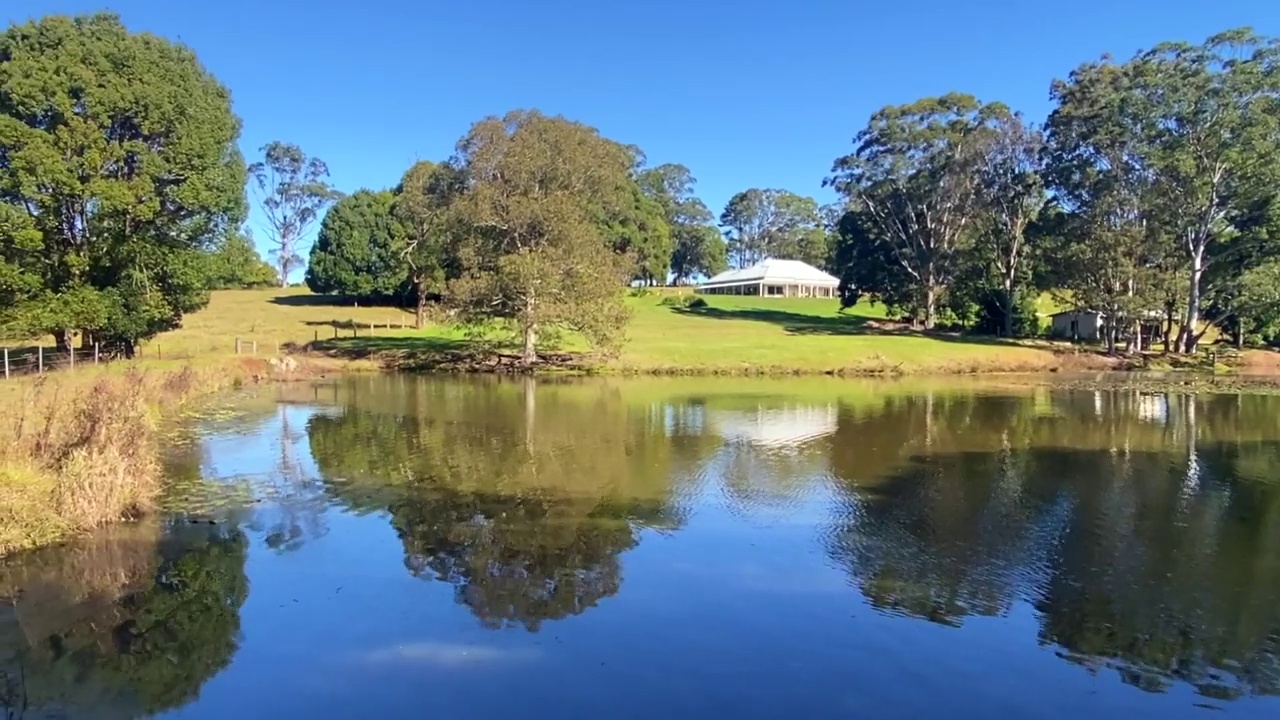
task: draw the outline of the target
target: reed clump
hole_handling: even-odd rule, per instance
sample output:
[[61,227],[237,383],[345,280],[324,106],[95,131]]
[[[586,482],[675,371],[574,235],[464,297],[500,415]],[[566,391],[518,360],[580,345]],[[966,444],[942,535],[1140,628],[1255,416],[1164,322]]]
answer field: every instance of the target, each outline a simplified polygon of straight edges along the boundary
[[87,382],[73,378],[44,378],[28,386],[19,402],[10,404],[0,416],[0,554],[49,543],[120,520],[136,518],[152,510],[163,488],[160,449],[163,422],[174,417],[190,399],[219,389],[232,380],[223,373],[187,368],[169,372],[136,370],[100,375]]

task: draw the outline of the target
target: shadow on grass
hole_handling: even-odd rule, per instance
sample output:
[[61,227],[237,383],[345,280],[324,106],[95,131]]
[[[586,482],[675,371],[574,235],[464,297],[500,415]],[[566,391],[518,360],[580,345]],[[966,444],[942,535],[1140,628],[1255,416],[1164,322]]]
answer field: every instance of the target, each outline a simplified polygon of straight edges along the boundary
[[271,304],[290,307],[357,307],[385,309],[389,311],[411,312],[411,309],[403,307],[392,302],[374,302],[348,296],[312,294],[276,295],[269,300]]
[[371,359],[390,369],[402,371],[433,372],[452,372],[517,373],[552,370],[583,371],[589,369],[589,357],[574,353],[541,352],[537,363],[530,365],[523,364],[518,354],[511,352],[512,346],[488,341],[450,338],[411,336],[408,337],[376,336],[344,338],[309,343],[304,350],[330,357],[349,359]]
[[742,320],[768,323],[780,326],[788,333],[798,335],[818,335],[849,336],[860,335],[924,337],[948,342],[1002,346],[1018,346],[1017,342],[996,337],[973,335],[949,332],[916,330],[886,320],[881,321],[863,316],[851,315],[813,315],[783,310],[752,308],[735,309],[730,308],[702,307],[698,308],[673,308],[673,312],[684,315],[725,320]]

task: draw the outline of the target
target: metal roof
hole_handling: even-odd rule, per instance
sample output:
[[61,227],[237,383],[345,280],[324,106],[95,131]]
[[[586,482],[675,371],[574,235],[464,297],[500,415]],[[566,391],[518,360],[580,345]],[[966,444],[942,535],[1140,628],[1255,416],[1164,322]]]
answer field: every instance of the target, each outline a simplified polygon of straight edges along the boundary
[[746,268],[729,270],[716,275],[706,281],[699,287],[725,286],[764,283],[838,286],[839,279],[802,261],[774,259],[769,258]]

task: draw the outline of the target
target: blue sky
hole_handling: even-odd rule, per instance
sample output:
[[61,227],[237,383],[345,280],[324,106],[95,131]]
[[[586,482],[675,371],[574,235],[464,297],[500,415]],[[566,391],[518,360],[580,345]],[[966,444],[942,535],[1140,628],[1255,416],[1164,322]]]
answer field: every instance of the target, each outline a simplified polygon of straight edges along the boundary
[[233,93],[236,111],[244,120],[242,147],[251,161],[262,143],[275,139],[293,142],[327,161],[339,189],[390,187],[415,159],[443,160],[473,120],[517,108],[534,107],[595,125],[608,137],[643,147],[652,163],[683,162],[698,177],[700,194],[716,214],[734,192],[751,187],[780,187],[830,201],[820,181],[876,108],[955,90],[1005,102],[1038,121],[1047,114],[1049,81],[1106,51],[1123,58],[1164,39],[1200,40],[1225,28],[1249,24],[1265,34],[1280,35],[1280,3],[1275,0],[1081,0],[1057,5],[1018,0],[855,2],[848,0],[590,2],[586,0],[489,0],[485,2],[378,0],[351,3],[326,0],[113,0],[109,5],[85,0],[8,0],[0,3],[0,19],[15,21],[42,15],[112,9],[132,27],[186,42]]

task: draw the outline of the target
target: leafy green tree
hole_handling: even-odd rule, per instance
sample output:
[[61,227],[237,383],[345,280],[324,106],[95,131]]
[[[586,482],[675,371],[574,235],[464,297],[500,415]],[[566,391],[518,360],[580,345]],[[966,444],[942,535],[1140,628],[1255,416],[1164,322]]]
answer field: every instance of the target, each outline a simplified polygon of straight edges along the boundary
[[1028,255],[1028,229],[1044,206],[1046,197],[1042,173],[1043,137],[1038,130],[1025,124],[1019,115],[1001,112],[993,122],[979,167],[983,221],[977,231],[974,249],[983,265],[993,275],[998,291],[988,294],[1002,319],[1001,333],[1007,338],[1015,335],[1015,310],[1026,305],[1020,295],[1023,285],[1029,280]]
[[619,208],[601,208],[600,226],[602,231],[617,253],[628,255],[634,259],[634,270],[632,280],[647,285],[664,284],[669,273],[672,253],[672,235],[662,206],[657,200],[645,194],[637,183],[631,181],[627,190],[631,200]]
[[1206,268],[1227,252],[1239,233],[1233,222],[1235,213],[1259,195],[1275,196],[1280,174],[1280,81],[1275,69],[1280,61],[1280,44],[1245,29],[1226,31],[1197,46],[1186,43],[1163,43],[1132,61],[1132,96],[1125,105],[1142,131],[1141,160],[1152,180],[1148,208],[1152,222],[1181,246],[1189,266],[1183,351],[1192,353],[1206,329],[1199,326]]
[[493,117],[477,122],[457,146],[456,166],[465,176],[465,189],[450,206],[456,228],[459,277],[449,284],[448,299],[470,321],[506,320],[515,324],[522,339],[522,360],[527,363],[536,362],[539,331],[560,326],[577,331],[592,341],[606,344],[619,338],[628,317],[621,297],[635,259],[616,253],[597,220],[603,215],[620,214],[634,202],[630,152],[585,125],[533,111],[514,111],[501,118]]
[[342,195],[328,183],[329,169],[321,159],[307,156],[299,146],[274,140],[262,147],[263,159],[250,165],[248,169],[257,189],[259,207],[266,217],[271,254],[277,265],[281,287],[287,287],[291,273],[302,264],[307,236],[326,208],[338,200]]
[[209,257],[209,289],[260,288],[276,286],[278,282],[276,270],[259,255],[250,235],[244,232],[234,231],[229,233],[214,247]]
[[1150,188],[1150,177],[1140,160],[1142,132],[1127,116],[1127,97],[1131,96],[1132,69],[1106,61],[1081,65],[1064,81],[1055,81],[1050,94],[1057,104],[1046,122],[1046,180],[1063,212],[1054,258],[1061,268],[1059,280],[1077,306],[1107,314],[1106,341],[1109,350],[1115,350],[1118,330],[1123,322],[1157,310],[1165,295],[1155,291],[1158,263],[1165,254],[1161,238],[1149,232],[1143,207]]
[[462,189],[462,177],[452,165],[420,161],[406,172],[397,190],[395,212],[404,230],[405,240],[402,258],[408,269],[408,282],[416,299],[415,327],[422,328],[425,323],[426,305],[430,297],[442,295],[452,263],[449,243],[448,206]]
[[[850,210],[849,223],[844,223],[846,242],[884,244],[884,248],[842,252],[843,256],[893,261],[898,267],[870,273],[878,282],[868,288],[873,294],[897,296],[897,303],[911,307],[922,316],[925,329],[934,328],[940,304],[972,239],[972,229],[982,198],[978,171],[992,123],[1010,114],[1002,104],[983,105],[973,96],[955,93],[935,98],[926,98],[907,105],[886,107],[873,114],[866,128],[854,138],[855,151],[834,161],[832,176],[824,181],[843,196]],[[908,281],[907,288],[891,288],[881,283]]]
[[712,224],[713,216],[706,206],[694,193],[695,180],[686,166],[675,164],[664,164],[642,171],[637,179],[642,191],[660,204],[672,236],[670,270],[675,283],[680,284],[699,274],[711,276],[727,268],[726,248],[722,237]]
[[206,255],[214,240],[243,220],[245,167],[236,145],[241,125],[231,109],[229,92],[199,64],[191,50],[149,34],[131,34],[114,14],[73,17],[53,16],[9,27],[0,37],[0,228],[4,233],[1,290],[18,302],[3,311],[5,327],[32,333],[52,332],[65,347],[76,328],[103,340],[132,343],[178,325],[183,315],[207,303]]
[[306,278],[307,286],[315,293],[342,295],[376,301],[394,300],[404,292],[406,277],[401,266],[406,244],[405,231],[394,211],[395,195],[389,191],[360,190],[337,201],[324,217],[311,252]]
[[726,228],[729,255],[736,266],[745,267],[769,257],[803,260],[818,265],[824,264],[829,253],[825,243],[825,233],[820,234],[822,220],[817,202],[813,199],[783,190],[754,188],[739,193],[731,198],[720,218],[720,224]]

